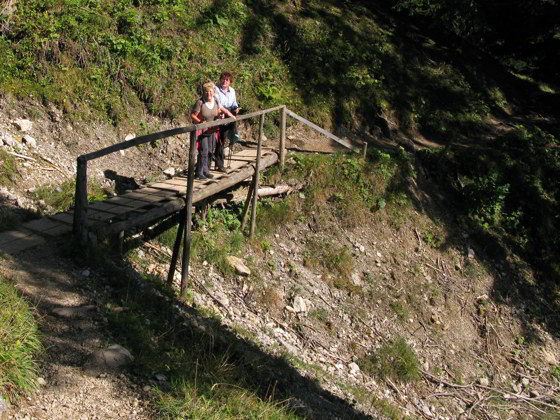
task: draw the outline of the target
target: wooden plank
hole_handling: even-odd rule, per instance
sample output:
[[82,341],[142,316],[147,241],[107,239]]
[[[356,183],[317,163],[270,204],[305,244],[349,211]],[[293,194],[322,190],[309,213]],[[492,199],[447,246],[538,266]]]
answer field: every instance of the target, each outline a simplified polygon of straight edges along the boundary
[[[13,241],[0,244],[0,252],[7,254],[14,254],[22,251],[29,248],[45,244],[46,242],[45,238],[34,234],[22,238],[14,241]],[[68,228],[71,229],[71,227]]]
[[300,116],[292,112],[293,111],[286,110],[286,113],[290,116],[310,127],[314,129],[334,141],[342,145],[347,148],[352,150],[358,153],[361,149],[355,146],[347,141],[340,138],[325,130],[311,122]]
[[50,218],[56,220],[72,225],[73,223],[73,213],[71,212],[62,212],[64,213],[59,213],[54,215],[48,216]]
[[25,223],[22,226],[23,228],[31,230],[31,231],[40,233],[46,231],[55,227],[63,225],[61,222],[44,217],[42,218]]
[[[138,217],[130,217],[126,220],[116,222],[110,225],[102,225],[96,226],[96,230],[100,239],[114,234],[120,231],[126,230],[134,226],[142,225],[159,218],[180,210],[185,206],[185,199],[178,198],[165,203],[162,203]],[[193,204],[197,203],[234,185],[252,176],[254,172],[254,167],[248,164],[245,169],[222,179],[218,182],[210,184],[204,188],[194,191],[192,200]],[[272,165],[277,162],[278,158],[276,153],[269,153],[261,157],[261,168],[264,169]]]
[[116,205],[106,202],[97,202],[90,205],[89,208],[95,210],[100,210],[111,213],[117,216],[130,211],[134,209],[134,207],[127,206],[118,204]]
[[151,203],[162,201],[164,197],[147,194],[143,194],[141,190],[136,190],[133,192],[127,193],[122,195],[122,197],[129,198],[140,201]]
[[0,235],[0,245],[7,243],[16,241],[27,238],[28,236],[32,235],[32,232],[24,230],[14,230],[12,231],[1,232]]

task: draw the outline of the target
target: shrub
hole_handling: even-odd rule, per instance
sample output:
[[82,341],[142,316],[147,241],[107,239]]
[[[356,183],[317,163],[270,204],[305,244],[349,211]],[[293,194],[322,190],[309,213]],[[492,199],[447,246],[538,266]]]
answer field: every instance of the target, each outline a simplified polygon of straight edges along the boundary
[[381,378],[387,377],[405,383],[413,382],[420,378],[420,364],[414,351],[403,337],[399,336],[392,341],[383,345],[383,346],[371,355],[365,357],[359,360],[358,363],[361,369],[368,374],[373,374]]

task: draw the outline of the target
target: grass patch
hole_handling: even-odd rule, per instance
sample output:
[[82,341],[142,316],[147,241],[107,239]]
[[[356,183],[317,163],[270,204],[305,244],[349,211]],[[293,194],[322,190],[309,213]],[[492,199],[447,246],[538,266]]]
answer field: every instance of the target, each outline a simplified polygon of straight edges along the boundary
[[363,371],[371,375],[375,375],[381,378],[387,377],[404,383],[408,383],[416,381],[420,378],[420,364],[414,351],[408,344],[404,338],[399,336],[390,342],[385,344],[371,355],[361,358],[357,363]]
[[36,358],[42,350],[38,326],[32,312],[30,304],[17,291],[12,285],[0,276],[0,389],[3,395],[13,402],[17,401],[22,395],[27,395],[37,387],[36,382],[38,366]]
[[17,164],[17,162],[14,157],[3,150],[0,150],[0,186],[6,186],[14,184],[16,180],[19,175]]
[[[67,180],[58,186],[46,185],[38,187],[33,194],[35,199],[44,201],[47,206],[51,207],[54,211],[54,213],[62,212],[70,210],[74,205],[74,198],[76,185],[74,180]],[[108,197],[100,185],[94,182],[88,182],[88,201],[102,201]]]
[[[300,418],[288,407],[284,398],[278,396],[275,387],[283,374],[274,373],[276,368],[289,369],[285,362],[257,352],[242,339],[237,338],[237,333],[249,339],[252,333],[241,326],[234,327],[232,332],[221,325],[218,317],[185,308],[186,316],[179,316],[177,311],[181,304],[176,302],[172,291],[163,286],[161,280],[149,279],[142,281],[143,287],[138,287],[138,279],[131,278],[128,271],[114,267],[114,274],[110,273],[99,282],[109,282],[113,291],[103,295],[109,325],[115,340],[122,344],[133,353],[135,359],[130,368],[133,373],[147,380],[157,373],[163,373],[169,380],[167,384],[153,390],[154,406],[158,418],[167,419],[188,418],[211,419],[252,419],[261,418],[283,420],[295,420]],[[112,311],[118,307],[126,307],[128,311]],[[105,290],[103,283],[98,283],[98,290]],[[287,383],[278,387],[288,390]]]
[[340,247],[328,240],[319,241],[315,239],[307,242],[304,254],[304,266],[312,268],[319,269],[326,274],[332,274],[334,277],[333,283],[336,288],[347,289],[353,286],[349,280],[353,267],[353,260],[350,252],[347,247]]

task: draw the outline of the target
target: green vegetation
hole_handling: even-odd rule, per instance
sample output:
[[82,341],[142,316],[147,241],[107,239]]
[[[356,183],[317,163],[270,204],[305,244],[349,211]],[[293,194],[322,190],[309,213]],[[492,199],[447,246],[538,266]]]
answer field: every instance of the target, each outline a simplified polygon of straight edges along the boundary
[[[560,230],[560,220],[557,216],[560,212],[560,142],[557,137],[536,127],[529,128],[519,125],[512,131],[497,138],[491,146],[463,148],[453,146],[422,151],[419,156],[435,181],[452,194],[455,212],[459,221],[470,227],[482,241],[494,243],[495,256],[504,255],[499,250],[510,250],[523,257],[548,279],[560,279],[560,267],[556,253],[560,246],[560,236],[554,233]],[[548,281],[547,292],[558,297],[558,285]]]
[[36,388],[37,366],[36,358],[42,350],[37,322],[34,318],[30,305],[17,291],[11,284],[0,276],[0,392],[10,400],[15,402],[20,396],[28,394]]
[[0,186],[4,186],[13,184],[17,178],[15,178],[19,175],[18,172],[17,163],[14,157],[9,154],[4,150],[0,150]]
[[405,383],[412,382],[420,379],[420,364],[414,351],[403,337],[397,337],[390,342],[385,344],[371,355],[364,357],[358,361],[358,364],[363,371],[369,374],[373,374],[381,378],[387,377]]
[[[67,211],[72,208],[74,204],[75,184],[75,180],[67,180],[58,186],[46,185],[40,187],[35,190],[33,194],[36,199],[43,200],[45,204],[53,208],[55,213]],[[93,182],[88,182],[88,201],[100,201],[106,198],[106,194],[100,186]]]
[[[169,381],[154,389],[155,405],[159,418],[171,419],[184,418],[227,419],[258,419],[294,420],[300,418],[287,407],[287,401],[282,398],[275,389],[282,374],[274,374],[276,369],[291,369],[286,363],[248,348],[231,332],[223,327],[215,316],[206,317],[203,312],[188,311],[189,315],[195,322],[185,322],[185,318],[177,315],[178,306],[171,291],[164,286],[162,280],[155,277],[145,277],[145,287],[136,287],[137,281],[128,277],[124,271],[119,271],[106,278],[115,292],[104,296],[106,313],[115,339],[127,347],[136,356],[131,369],[139,377],[152,378],[155,373],[163,373]],[[126,307],[127,311],[113,311],[118,307]]]

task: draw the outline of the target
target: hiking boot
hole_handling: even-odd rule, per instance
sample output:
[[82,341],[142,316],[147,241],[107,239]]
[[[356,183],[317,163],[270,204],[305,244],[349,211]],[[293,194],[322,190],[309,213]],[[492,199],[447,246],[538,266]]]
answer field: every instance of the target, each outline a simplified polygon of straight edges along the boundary
[[215,176],[210,173],[207,174],[205,174],[205,177],[208,178],[212,178]]
[[196,175],[195,178],[197,180],[206,180],[208,177],[204,175]]

